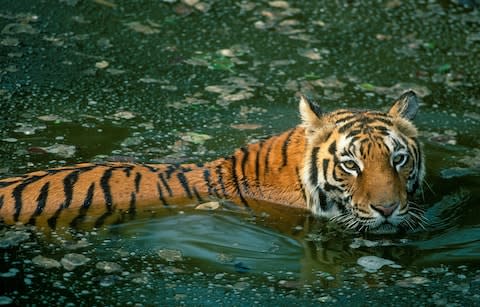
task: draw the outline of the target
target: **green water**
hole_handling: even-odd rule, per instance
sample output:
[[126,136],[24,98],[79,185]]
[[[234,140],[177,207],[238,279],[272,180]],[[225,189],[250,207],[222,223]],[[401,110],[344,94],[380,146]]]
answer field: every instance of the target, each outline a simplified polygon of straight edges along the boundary
[[[416,123],[422,134],[427,161],[427,180],[421,200],[433,225],[427,232],[391,237],[367,237],[343,232],[329,223],[292,210],[253,217],[242,212],[226,211],[205,212],[189,209],[153,213],[151,218],[138,219],[101,229],[67,230],[47,233],[27,227],[1,227],[0,303],[51,305],[223,305],[363,304],[480,305],[480,161],[480,15],[474,1],[197,1],[91,1],[16,1],[4,2],[0,9],[0,176],[5,177],[39,169],[87,161],[123,159],[145,162],[201,162],[231,153],[237,147],[295,126],[299,121],[295,94],[300,91],[314,97],[326,111],[344,107],[385,109],[403,89],[414,88],[423,100]],[[39,255],[59,261],[71,253],[84,255],[90,260],[69,272],[65,267],[43,268],[32,260]],[[395,262],[371,274],[356,263],[362,256],[376,256]],[[113,272],[98,264],[107,261],[121,266]],[[19,237],[9,247],[4,242],[16,233]]]

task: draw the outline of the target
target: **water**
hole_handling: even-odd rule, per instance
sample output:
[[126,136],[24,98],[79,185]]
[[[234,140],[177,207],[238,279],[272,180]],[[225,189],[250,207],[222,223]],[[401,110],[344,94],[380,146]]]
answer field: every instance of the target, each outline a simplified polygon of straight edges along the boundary
[[[42,2],[14,1],[0,7],[0,172],[3,177],[76,162],[118,159],[158,162],[204,161],[228,154],[241,145],[290,128],[299,122],[295,92],[310,93],[327,111],[342,107],[386,109],[403,88],[413,88],[423,97],[416,123],[421,132],[427,159],[427,176],[422,199],[432,224],[427,232],[389,237],[366,236],[345,232],[334,225],[290,209],[253,215],[229,210],[204,211],[182,208],[98,229],[59,229],[55,232],[18,226],[1,227],[0,302],[49,304],[120,305],[133,304],[204,305],[303,304],[382,304],[386,302],[436,304],[478,305],[480,298],[479,188],[480,74],[480,16],[474,2],[432,1],[315,2],[205,1],[192,6],[190,1],[63,1]],[[62,266],[49,269],[33,263],[38,254],[59,262],[70,253],[85,255],[89,261],[70,272]],[[395,264],[370,273],[357,263],[365,255],[391,260]],[[106,260],[122,268],[112,272],[104,270]]]

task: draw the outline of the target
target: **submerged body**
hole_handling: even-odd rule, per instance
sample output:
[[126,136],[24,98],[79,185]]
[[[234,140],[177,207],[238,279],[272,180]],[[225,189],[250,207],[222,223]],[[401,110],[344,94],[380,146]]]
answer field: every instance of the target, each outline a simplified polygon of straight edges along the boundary
[[423,222],[418,208],[409,200],[422,181],[424,174],[423,159],[415,128],[411,122],[418,108],[415,94],[409,91],[397,100],[388,113],[365,111],[340,110],[323,114],[316,105],[301,97],[300,108],[303,123],[295,128],[261,142],[248,145],[235,151],[233,155],[200,165],[196,164],[140,164],[115,162],[100,164],[84,164],[31,173],[24,176],[0,180],[0,217],[7,224],[19,222],[55,227],[59,221],[74,226],[91,216],[95,216],[93,225],[102,225],[118,213],[132,215],[139,211],[154,207],[166,207],[207,202],[211,199],[227,199],[247,208],[258,206],[263,201],[283,205],[308,209],[316,215],[332,218],[352,229],[376,232],[393,232],[403,228],[414,228]]

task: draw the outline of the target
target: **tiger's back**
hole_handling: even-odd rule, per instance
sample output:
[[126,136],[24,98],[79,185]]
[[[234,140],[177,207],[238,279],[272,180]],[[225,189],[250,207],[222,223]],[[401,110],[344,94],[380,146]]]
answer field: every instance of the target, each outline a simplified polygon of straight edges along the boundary
[[[140,211],[161,207],[170,208],[181,205],[202,203],[214,199],[228,199],[246,208],[257,205],[252,199],[262,200],[300,207],[304,205],[299,173],[301,162],[299,153],[294,149],[302,145],[304,132],[302,128],[298,127],[283,134],[271,138],[263,142],[248,145],[238,150],[231,156],[203,164],[144,164],[117,162],[111,162],[98,164],[88,163],[30,173],[23,176],[0,180],[0,215],[7,224],[18,223],[44,225],[55,228],[58,221],[75,226],[89,217],[98,217],[93,224],[98,227],[111,220],[118,219],[118,215],[134,216]],[[293,189],[289,181],[292,176],[297,178],[297,187]],[[297,165],[294,175],[289,171],[288,163]],[[288,185],[279,184],[278,178]]]
[[0,216],[6,224],[27,223],[55,228],[58,223],[74,226],[93,216],[93,226],[99,226],[125,216],[132,216],[149,209],[201,203],[214,199],[227,199],[247,209],[261,209],[262,201],[283,205],[308,209],[316,215],[330,217],[352,229],[367,231],[392,232],[404,228],[413,228],[424,223],[420,210],[411,199],[415,191],[420,185],[424,175],[424,162],[416,130],[411,121],[417,112],[418,104],[414,92],[407,92],[396,101],[388,113],[366,111],[340,110],[324,114],[318,106],[302,97],[300,104],[302,124],[297,127],[258,143],[250,144],[235,151],[233,155],[203,164],[140,164],[115,162],[98,164],[89,163],[30,173],[24,176],[0,180]]

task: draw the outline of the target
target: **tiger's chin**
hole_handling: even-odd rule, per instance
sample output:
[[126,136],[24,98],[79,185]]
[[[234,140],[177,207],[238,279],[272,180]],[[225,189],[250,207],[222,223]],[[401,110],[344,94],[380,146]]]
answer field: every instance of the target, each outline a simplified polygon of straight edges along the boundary
[[401,231],[403,229],[398,225],[394,225],[388,222],[384,222],[378,226],[371,228],[367,229],[366,232],[372,234],[384,235],[385,234],[395,234]]

